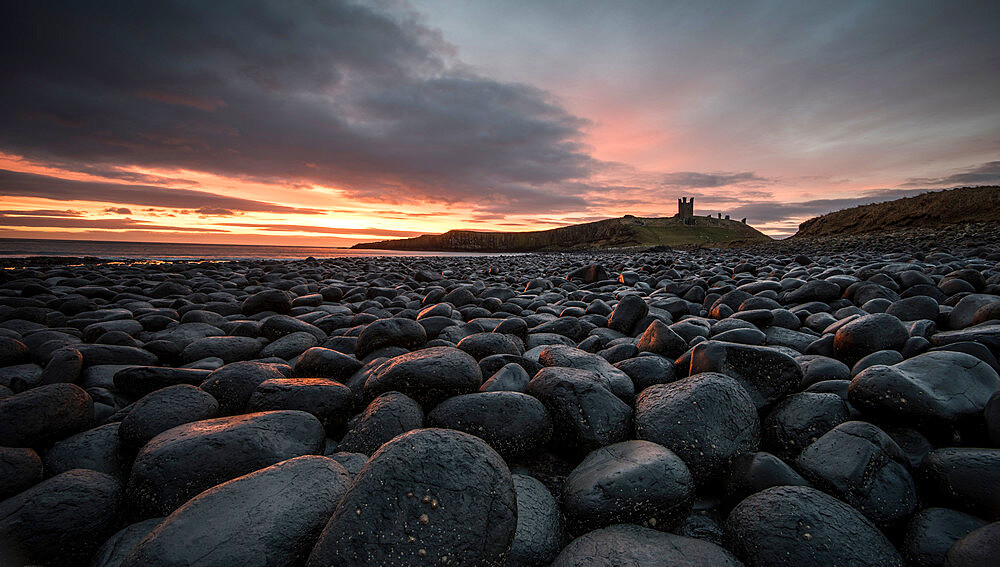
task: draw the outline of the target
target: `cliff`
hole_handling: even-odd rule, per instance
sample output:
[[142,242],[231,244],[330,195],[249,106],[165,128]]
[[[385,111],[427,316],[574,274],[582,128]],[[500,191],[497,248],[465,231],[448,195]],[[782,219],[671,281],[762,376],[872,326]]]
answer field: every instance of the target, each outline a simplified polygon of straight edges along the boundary
[[791,238],[847,235],[914,227],[937,227],[954,224],[985,222],[1000,222],[1000,186],[966,187],[928,193],[887,202],[860,206],[834,212],[810,219],[800,224],[798,232]]
[[668,246],[701,245],[741,241],[770,241],[768,237],[750,226],[737,221],[695,216],[693,225],[686,225],[676,218],[642,218],[627,216],[622,218],[605,220],[541,231],[519,232],[484,232],[465,230],[454,230],[438,235],[424,235],[413,238],[356,244],[351,248],[398,250],[507,252],[563,251],[664,245]]

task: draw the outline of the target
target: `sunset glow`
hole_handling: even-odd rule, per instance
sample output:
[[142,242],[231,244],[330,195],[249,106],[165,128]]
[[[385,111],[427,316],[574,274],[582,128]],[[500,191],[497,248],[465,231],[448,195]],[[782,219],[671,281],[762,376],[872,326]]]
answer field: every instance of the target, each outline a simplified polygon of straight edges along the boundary
[[[943,3],[719,4],[702,10],[696,3],[504,2],[428,0],[358,3],[337,1],[315,4],[261,2],[258,6],[187,2],[120,8],[104,22],[84,3],[20,4],[4,25],[4,75],[0,111],[0,237],[331,246],[463,229],[491,231],[538,230],[612,217],[673,215],[680,196],[696,197],[696,214],[730,214],[773,236],[789,236],[803,220],[832,210],[955,186],[1000,183],[1000,44],[996,3],[971,3],[959,9]],[[45,26],[18,26],[24,20],[48,22]]]

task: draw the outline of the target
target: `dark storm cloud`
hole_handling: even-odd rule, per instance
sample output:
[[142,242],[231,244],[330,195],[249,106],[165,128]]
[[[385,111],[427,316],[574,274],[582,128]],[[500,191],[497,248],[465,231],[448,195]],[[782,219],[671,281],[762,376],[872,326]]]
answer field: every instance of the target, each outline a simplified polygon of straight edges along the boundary
[[291,213],[320,213],[320,210],[288,207],[260,201],[219,195],[203,191],[187,189],[174,189],[156,186],[123,184],[69,180],[48,176],[0,169],[0,196],[14,196],[40,198],[68,201],[76,200],[159,207],[181,208],[198,207],[220,208],[252,212]]
[[921,187],[932,186],[939,187],[983,185],[993,185],[1000,184],[1000,161],[991,161],[954,174],[938,178],[911,178],[902,186],[915,187]]
[[185,227],[158,225],[145,221],[129,219],[91,219],[56,217],[38,216],[9,216],[0,214],[0,226],[15,227],[50,228],[80,228],[106,230],[134,229],[161,231],[203,233],[214,233],[227,232],[223,230],[197,227]]
[[728,173],[676,172],[665,174],[662,179],[662,184],[669,187],[678,188],[711,188],[742,184],[753,184],[758,185],[770,183],[769,179],[759,176],[752,172]]
[[79,211],[69,210],[34,209],[36,210],[0,210],[0,215],[5,216],[13,215],[20,216],[55,217],[77,217],[82,216],[83,213]]
[[133,213],[130,209],[123,207],[110,207],[105,209],[104,208],[104,212],[109,213],[125,215],[129,215]]
[[[338,1],[190,1],[146,3],[20,2],[7,6],[0,29],[0,63],[5,77],[0,96],[0,150],[43,162],[59,162],[73,168],[96,167],[112,173],[125,166],[185,169],[260,180],[318,183],[343,189],[348,197],[376,201],[476,202],[486,193],[512,208],[586,206],[584,201],[551,189],[566,179],[586,177],[595,164],[578,143],[585,121],[569,114],[539,90],[526,85],[498,82],[464,71],[451,61],[451,48],[408,13]],[[220,204],[214,206],[255,210]]]

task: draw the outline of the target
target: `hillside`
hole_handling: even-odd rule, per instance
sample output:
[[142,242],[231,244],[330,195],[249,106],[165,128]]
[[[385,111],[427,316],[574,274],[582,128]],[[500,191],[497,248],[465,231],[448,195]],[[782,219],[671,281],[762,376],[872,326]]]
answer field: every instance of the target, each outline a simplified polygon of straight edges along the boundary
[[424,235],[413,238],[356,244],[351,248],[366,249],[448,251],[512,252],[585,250],[659,245],[674,246],[711,244],[735,241],[770,241],[768,237],[750,226],[737,221],[696,216],[693,225],[686,225],[676,218],[642,218],[627,216],[622,218],[611,219],[541,231],[519,232],[484,232],[465,230],[454,230],[438,235]]
[[836,236],[914,227],[932,227],[955,224],[982,222],[1000,222],[1000,186],[966,187],[928,193],[887,202],[860,206],[834,212],[802,222],[793,238]]

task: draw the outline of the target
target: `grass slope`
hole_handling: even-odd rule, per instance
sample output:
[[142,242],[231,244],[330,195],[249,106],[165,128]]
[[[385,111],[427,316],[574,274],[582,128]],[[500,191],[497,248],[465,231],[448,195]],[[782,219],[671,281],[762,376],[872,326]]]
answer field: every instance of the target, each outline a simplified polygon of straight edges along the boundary
[[685,225],[675,218],[642,218],[627,216],[622,218],[605,220],[541,231],[519,232],[483,232],[464,230],[454,230],[438,235],[424,235],[414,238],[357,244],[352,248],[399,250],[511,252],[588,250],[593,249],[664,245],[673,246],[710,244],[737,241],[770,241],[768,237],[748,225],[732,220],[697,217],[693,225]]
[[802,222],[793,238],[830,236],[865,233],[893,229],[912,227],[932,227],[953,224],[980,222],[1000,222],[1000,187],[994,186],[966,187],[928,193],[887,202],[860,206],[834,212]]

